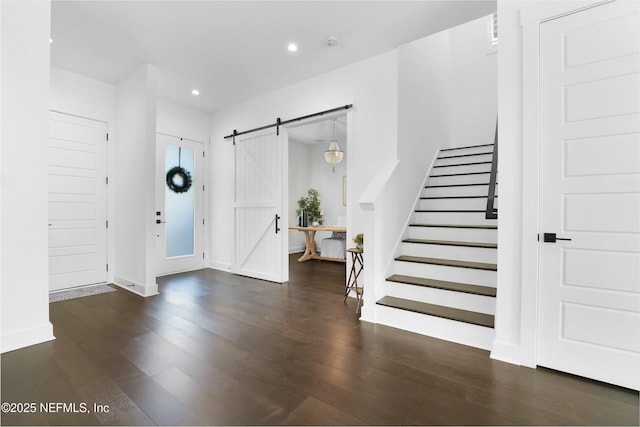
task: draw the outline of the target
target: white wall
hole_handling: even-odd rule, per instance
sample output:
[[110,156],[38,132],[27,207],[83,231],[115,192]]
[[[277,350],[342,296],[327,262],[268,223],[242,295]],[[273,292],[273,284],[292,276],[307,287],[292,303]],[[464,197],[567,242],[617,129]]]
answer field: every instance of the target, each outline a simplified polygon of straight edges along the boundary
[[362,228],[363,215],[356,202],[386,158],[395,156],[395,143],[397,135],[397,51],[392,51],[350,65],[314,78],[253,99],[213,114],[212,131],[211,180],[212,256],[210,265],[215,268],[230,269],[233,232],[233,189],[231,184],[233,176],[233,147],[231,141],[222,139],[235,129],[239,131],[274,122],[278,116],[285,120],[354,102],[353,121],[353,143],[347,148],[346,157],[359,160],[348,162],[348,178],[347,227],[355,233]]
[[53,329],[49,319],[48,292],[48,195],[47,190],[49,111],[50,2],[1,1],[1,105],[0,109],[1,137],[0,151],[1,163],[1,260],[0,264],[1,316],[1,351],[4,352],[53,339]]
[[156,155],[156,78],[157,70],[152,66],[146,65],[116,85],[116,106],[117,140],[116,154],[114,159],[118,172],[113,178],[116,196],[115,223],[115,270],[114,283],[144,296],[157,294],[157,285],[155,281],[155,177]]
[[450,147],[463,146],[492,143],[494,139],[497,113],[498,94],[497,81],[497,52],[490,44],[490,15],[464,24],[451,29],[451,51],[450,116]]
[[157,99],[157,121],[156,126],[157,132],[192,140],[197,142],[208,143],[210,135],[211,114],[203,112],[179,105],[163,99]]
[[113,124],[115,117],[115,85],[90,78],[58,68],[52,67],[50,71],[50,109],[56,111],[80,116]]

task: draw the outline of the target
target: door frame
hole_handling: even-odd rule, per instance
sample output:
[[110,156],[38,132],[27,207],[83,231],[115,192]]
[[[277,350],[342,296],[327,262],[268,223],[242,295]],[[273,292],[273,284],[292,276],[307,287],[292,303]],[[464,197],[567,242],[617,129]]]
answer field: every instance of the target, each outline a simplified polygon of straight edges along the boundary
[[597,1],[583,0],[561,5],[543,3],[532,8],[523,9],[521,15],[522,37],[522,74],[523,78],[522,107],[522,127],[523,131],[522,150],[522,159],[528,159],[522,165],[522,194],[527,196],[522,198],[522,266],[521,275],[522,289],[520,303],[520,364],[531,367],[537,367],[538,304],[539,280],[538,268],[539,266],[538,241],[540,213],[540,194],[539,183],[541,171],[539,133],[539,96],[540,32],[541,26],[546,22],[609,3],[616,0]]
[[[114,205],[113,200],[113,186],[108,178],[112,175],[110,160],[112,157],[112,149],[113,144],[109,144],[110,140],[110,121],[106,118],[99,118],[81,114],[77,114],[64,110],[53,108],[49,108],[49,121],[53,114],[58,114],[104,124],[106,135],[106,142],[104,163],[106,184],[105,195],[105,207],[106,231],[105,246],[106,258],[105,260],[107,268],[106,273],[106,281],[101,283],[109,283],[113,282],[114,269],[109,267],[113,265],[114,256],[113,253],[114,248],[111,244],[114,240],[114,227],[109,226],[113,214],[112,210]],[[50,293],[50,283],[47,286]],[[91,286],[94,284],[89,284],[85,286]]]
[[[160,136],[178,139],[177,143],[184,141],[200,145],[203,154],[201,160],[202,170],[200,171],[202,190],[194,188],[194,191],[201,191],[202,217],[203,219],[201,241],[201,247],[203,255],[201,264],[197,267],[185,269],[181,269],[178,271],[160,271],[161,262],[158,255],[160,242],[158,237],[156,236],[155,252],[154,257],[156,261],[156,270],[154,273],[157,277],[202,269],[208,266],[207,258],[208,250],[207,241],[209,223],[206,221],[208,209],[207,211],[206,183],[208,178],[208,171],[206,159],[206,155],[208,144],[202,141],[177,136],[161,132],[156,132],[156,169],[155,173],[158,180],[160,177],[159,169],[160,155],[164,155],[165,151],[159,149],[160,144],[158,138]],[[157,195],[160,190],[156,187],[156,209],[159,208],[158,204]],[[165,207],[163,206],[161,211],[163,212],[161,219],[165,220]],[[194,240],[194,256],[197,256],[197,246]],[[196,220],[194,224],[195,228],[199,225],[199,221]],[[194,229],[194,236],[198,233]],[[197,165],[198,160],[197,157],[195,160]],[[157,234],[157,229],[153,234]]]
[[[346,195],[354,194],[352,188],[354,179],[349,179],[353,166],[349,167],[350,163],[349,159],[354,155],[354,112],[356,104],[354,100],[350,99],[336,105],[353,105],[353,108],[302,120],[301,121],[285,125],[283,127],[291,128],[295,128],[329,120],[344,116],[346,124],[346,138],[345,142],[346,148],[345,152],[346,180]],[[350,203],[347,197],[346,211],[345,209],[347,234],[352,230],[352,223],[354,203]],[[351,270],[352,259],[347,256],[345,264],[345,287],[347,279],[347,272]],[[287,184],[287,195],[285,205],[289,204],[288,181]],[[287,249],[287,253],[289,253],[289,240],[287,237],[286,241]],[[285,167],[289,166],[290,159],[288,157],[288,161]],[[321,111],[323,108],[318,108],[314,111]]]

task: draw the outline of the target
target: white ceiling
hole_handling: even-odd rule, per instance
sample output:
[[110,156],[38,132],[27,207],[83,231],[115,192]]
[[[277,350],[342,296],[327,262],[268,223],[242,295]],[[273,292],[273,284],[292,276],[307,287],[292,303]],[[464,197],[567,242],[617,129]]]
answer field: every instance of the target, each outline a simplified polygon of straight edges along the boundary
[[[189,1],[87,1],[53,0],[52,5],[52,32],[51,61],[53,66],[107,82],[116,83],[145,64],[152,64],[158,68],[158,96],[204,112],[211,112],[389,50],[406,43],[494,12],[496,8],[496,1],[425,1],[219,1],[211,0]],[[339,45],[330,48],[325,41],[331,36],[339,37]],[[300,49],[292,55],[286,48],[290,42],[296,42]],[[202,93],[197,98],[190,93],[195,87]]]

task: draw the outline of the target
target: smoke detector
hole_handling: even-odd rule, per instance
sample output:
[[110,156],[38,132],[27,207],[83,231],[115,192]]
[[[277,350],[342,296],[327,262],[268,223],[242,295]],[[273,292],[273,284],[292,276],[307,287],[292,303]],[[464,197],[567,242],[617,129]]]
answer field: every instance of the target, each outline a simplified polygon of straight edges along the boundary
[[331,47],[335,47],[338,43],[339,41],[337,37],[332,37],[334,36],[327,38],[327,45]]

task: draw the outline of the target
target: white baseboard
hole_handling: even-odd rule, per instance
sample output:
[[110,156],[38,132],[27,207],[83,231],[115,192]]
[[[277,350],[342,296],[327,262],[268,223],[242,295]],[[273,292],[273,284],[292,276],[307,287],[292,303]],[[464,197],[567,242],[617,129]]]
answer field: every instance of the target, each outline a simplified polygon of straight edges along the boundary
[[508,363],[517,365],[521,365],[520,354],[521,350],[519,346],[509,343],[507,343],[496,340],[494,341],[492,350],[490,356],[493,359]]
[[222,271],[229,272],[231,271],[231,266],[229,263],[217,262],[211,262],[209,266],[209,268]]
[[1,344],[1,352],[3,353],[34,345],[53,340],[55,339],[53,332],[53,325],[48,321],[46,324],[36,328],[32,328],[27,330],[23,330],[7,334],[2,335]]
[[136,283],[132,281],[115,275],[113,283],[119,287],[143,297],[148,297],[160,294],[158,291],[158,286],[156,283],[144,285]]
[[305,252],[306,247],[304,246],[301,246],[297,247],[289,247],[289,254]]

